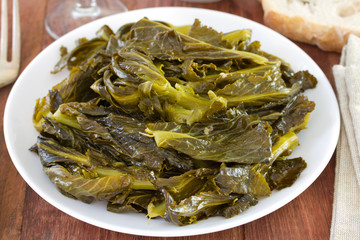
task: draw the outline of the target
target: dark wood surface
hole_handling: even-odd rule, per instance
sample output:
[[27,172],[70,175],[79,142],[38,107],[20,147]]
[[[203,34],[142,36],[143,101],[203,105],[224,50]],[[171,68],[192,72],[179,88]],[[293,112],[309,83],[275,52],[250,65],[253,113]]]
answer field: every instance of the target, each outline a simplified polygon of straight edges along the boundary
[[[0,221],[0,239],[4,240],[29,239],[114,239],[130,240],[141,239],[171,239],[130,235],[102,229],[88,224],[71,217],[52,206],[37,195],[26,183],[18,173],[10,158],[5,145],[3,130],[3,118],[6,99],[13,85],[0,88]],[[263,239],[328,239],[330,232],[333,196],[335,160],[333,156],[330,162],[318,179],[305,191],[294,200],[278,210],[262,218],[242,226],[223,231],[199,236],[172,238],[181,240],[190,239],[198,239],[202,240],[213,239]],[[46,12],[46,5],[48,1],[42,0],[20,0],[22,40],[21,61],[21,71],[31,62],[34,57],[53,41],[44,28],[44,19]],[[248,18],[263,24],[263,13],[260,3],[256,0],[223,0],[219,2],[210,4],[190,3],[178,0],[122,0],[129,10],[161,6],[182,6],[212,9],[227,12]],[[334,88],[334,81],[331,69],[333,65],[339,62],[339,54],[322,51],[314,46],[300,43],[296,43],[317,62],[328,78]]]

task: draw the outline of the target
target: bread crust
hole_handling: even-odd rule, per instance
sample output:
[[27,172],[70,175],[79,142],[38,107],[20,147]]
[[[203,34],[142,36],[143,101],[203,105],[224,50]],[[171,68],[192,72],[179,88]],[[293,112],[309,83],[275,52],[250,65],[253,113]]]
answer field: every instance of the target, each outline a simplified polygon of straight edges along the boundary
[[264,21],[266,25],[278,32],[291,39],[316,45],[323,50],[328,51],[332,51],[341,52],[344,45],[346,45],[348,37],[352,33],[360,37],[360,32],[353,29],[348,28],[345,26],[333,26],[323,25],[318,23],[312,22],[300,16],[296,16],[292,17],[276,12],[272,10],[268,10],[264,4],[265,1],[263,1],[264,13]]

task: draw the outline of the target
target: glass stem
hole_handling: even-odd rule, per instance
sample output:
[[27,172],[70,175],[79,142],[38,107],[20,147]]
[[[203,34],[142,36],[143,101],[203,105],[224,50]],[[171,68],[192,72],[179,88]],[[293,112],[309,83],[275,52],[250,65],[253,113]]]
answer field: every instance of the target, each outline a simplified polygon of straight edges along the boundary
[[75,7],[73,11],[72,12],[74,18],[85,17],[94,17],[99,15],[101,11],[99,6],[97,5],[97,1],[95,0],[76,0]]

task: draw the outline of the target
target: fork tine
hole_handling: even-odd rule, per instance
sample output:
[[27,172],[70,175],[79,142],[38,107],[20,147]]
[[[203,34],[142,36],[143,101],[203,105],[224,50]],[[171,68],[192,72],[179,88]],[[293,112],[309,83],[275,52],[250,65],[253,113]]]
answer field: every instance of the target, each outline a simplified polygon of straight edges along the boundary
[[7,4],[7,0],[1,0],[1,33],[0,40],[1,38],[0,45],[0,52],[1,60],[3,61],[7,59],[7,55],[8,39],[8,17]]
[[19,0],[13,0],[13,20],[12,26],[13,24],[12,37],[12,61],[19,65],[20,55],[21,38],[20,37],[20,25],[19,6]]
[[12,60],[8,61],[8,56],[9,52],[8,47],[8,17],[7,0],[1,0],[1,18],[0,55],[0,88],[16,80],[16,78],[19,72],[20,64],[20,26],[19,5],[18,0],[13,0],[12,11],[13,9],[12,28],[12,54],[11,59]]

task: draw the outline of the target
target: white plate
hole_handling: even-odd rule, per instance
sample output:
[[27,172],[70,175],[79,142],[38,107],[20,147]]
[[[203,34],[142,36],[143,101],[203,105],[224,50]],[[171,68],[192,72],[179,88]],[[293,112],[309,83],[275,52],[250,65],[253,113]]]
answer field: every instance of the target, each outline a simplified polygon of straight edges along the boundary
[[[12,89],[6,105],[4,119],[4,130],[7,147],[12,160],[18,171],[33,190],[53,206],[78,219],[103,228],[130,234],[152,236],[184,236],[202,234],[223,230],[238,226],[260,218],[272,212],[288,203],[300,194],[313,183],[328,163],[336,147],[340,126],[338,105],[332,89],[325,75],[314,61],[298,47],[293,43],[279,34],[264,26],[238,16],[216,11],[191,8],[165,7],[163,8],[154,8],[131,11],[104,18],[83,26],[73,31],[54,42],[38,55],[21,74]],[[299,178],[292,187],[274,193],[269,197],[260,200],[258,204],[237,216],[230,219],[219,217],[210,218],[189,226],[179,227],[160,219],[153,219],[149,223],[144,214],[129,213],[119,214],[107,212],[105,202],[98,202],[91,204],[86,204],[66,197],[59,193],[43,172],[38,156],[28,150],[35,142],[37,134],[32,124],[32,115],[36,99],[46,95],[48,90],[66,76],[66,72],[51,76],[50,72],[59,58],[59,49],[62,45],[72,48],[76,39],[80,37],[91,37],[103,24],[107,24],[115,30],[125,23],[137,21],[145,16],[152,20],[161,20],[177,25],[192,24],[195,18],[199,18],[202,23],[224,32],[244,28],[253,30],[253,40],[260,40],[263,50],[280,57],[290,63],[294,70],[308,70],[319,79],[317,89],[307,91],[307,96],[316,103],[316,109],[311,115],[307,130],[302,131],[299,135],[300,145],[292,156],[301,156],[306,160],[308,165]]]

